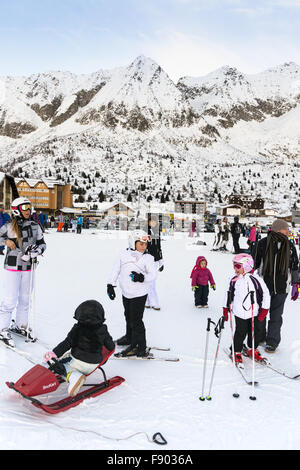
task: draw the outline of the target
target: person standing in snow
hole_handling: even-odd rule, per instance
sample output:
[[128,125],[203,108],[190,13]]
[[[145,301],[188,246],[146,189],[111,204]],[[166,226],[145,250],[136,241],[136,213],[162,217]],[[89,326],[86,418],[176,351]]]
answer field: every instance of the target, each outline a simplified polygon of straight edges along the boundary
[[221,225],[221,219],[218,219],[214,227],[215,235],[212,251],[216,251],[219,250],[222,238]]
[[42,255],[46,248],[42,230],[39,224],[31,219],[31,203],[27,198],[19,197],[13,201],[11,206],[12,216],[12,221],[3,226],[0,230],[0,245],[6,245],[7,251],[4,262],[4,292],[0,309],[0,339],[10,346],[15,347],[9,330],[12,314],[16,306],[16,330],[25,337],[27,334],[28,312],[29,310],[32,263],[36,261],[37,256]]
[[82,230],[83,223],[83,219],[82,216],[78,216],[77,219],[77,234],[81,234]]
[[260,231],[258,222],[257,222],[251,227],[250,231],[247,243],[248,243],[250,249],[250,253],[253,258],[255,259],[256,250],[258,241],[260,236]]
[[242,226],[239,222],[239,218],[240,217],[236,216],[234,218],[234,222],[235,223],[231,224],[231,232],[233,243],[234,250],[234,254],[239,254],[240,252],[239,239],[242,232]]
[[71,397],[76,396],[85,382],[87,375],[94,371],[98,364],[102,363],[105,353],[108,352],[107,357],[112,354],[115,349],[115,345],[105,323],[104,310],[102,305],[97,300],[87,300],[79,305],[75,311],[74,318],[77,322],[68,333],[66,338],[52,350],[45,353],[43,359],[46,362],[54,359],[56,360],[62,357],[66,352],[70,350],[68,357],[64,357],[64,362],[60,365],[63,367],[66,380],[69,383],[68,392]]
[[[235,317],[235,330],[233,339],[234,357],[236,363],[242,363],[242,353],[244,341],[247,335],[248,354],[252,359],[253,353],[256,360],[261,360],[262,358],[257,348],[259,343],[259,324],[264,320],[268,313],[270,305],[270,297],[268,289],[263,279],[254,273],[254,261],[250,254],[239,254],[234,257],[233,264],[235,275],[229,282],[223,306],[223,314],[225,321],[229,321],[229,309]],[[252,351],[252,314],[254,318],[254,351]],[[253,298],[254,304],[252,305],[251,297]]]
[[220,250],[223,251],[228,251],[227,248],[227,244],[229,240],[230,227],[228,222],[228,218],[226,217],[224,217],[222,222],[221,224],[221,228],[222,240]]
[[[158,271],[162,272],[164,268],[164,262],[162,253],[161,244],[160,229],[159,220],[157,216],[152,214],[148,214],[148,235],[151,237],[147,244],[147,252],[154,257],[155,264]],[[149,289],[146,304],[146,308],[152,308],[155,310],[160,310],[160,305],[156,287],[156,278],[149,285]]]
[[141,230],[135,230],[129,234],[129,247],[120,253],[115,263],[107,284],[107,293],[110,299],[114,300],[116,296],[115,289],[118,280],[121,289],[126,323],[126,334],[117,340],[117,345],[128,345],[128,347],[121,352],[122,357],[131,356],[145,357],[149,354],[146,348],[146,336],[145,327],[143,321],[143,316],[150,283],[157,277],[157,270],[153,256],[147,253],[147,244],[151,237],[145,232]]
[[64,220],[64,217],[62,213],[61,212],[58,216],[58,223],[57,232],[62,232]]
[[216,291],[216,285],[213,277],[211,271],[207,267],[207,259],[203,256],[198,256],[196,263],[191,273],[190,277],[192,280],[192,288],[194,292],[194,296],[195,306],[199,308],[208,308],[209,282],[212,289]]
[[292,288],[291,298],[293,301],[297,300],[299,291],[298,257],[296,249],[292,242],[289,239],[289,227],[287,222],[281,219],[276,219],[271,226],[271,230],[266,237],[260,240],[257,246],[255,262],[255,267],[263,278],[267,285],[271,296],[270,317],[268,324],[268,328],[266,328],[266,322],[264,322],[260,340],[261,342],[266,341],[265,351],[271,353],[275,352],[281,340],[281,328],[283,321],[283,317],[284,306],[291,284]]

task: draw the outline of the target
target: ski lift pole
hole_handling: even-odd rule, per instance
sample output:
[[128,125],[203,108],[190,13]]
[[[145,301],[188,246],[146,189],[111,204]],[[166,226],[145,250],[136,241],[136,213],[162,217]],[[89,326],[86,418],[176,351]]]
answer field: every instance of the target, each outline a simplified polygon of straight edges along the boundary
[[206,369],[207,359],[208,347],[209,339],[210,327],[211,323],[215,323],[209,318],[207,320],[207,327],[206,332],[207,330],[206,339],[205,351],[204,360],[203,372],[202,387],[202,393],[200,397],[199,398],[200,401],[205,401],[204,391],[205,383]]
[[212,373],[210,385],[208,394],[206,398],[209,402],[211,399],[211,394],[212,386],[214,378],[215,370],[216,367],[219,350],[222,332],[222,330],[224,326],[225,319],[223,315],[219,320],[218,324],[215,328],[215,335],[217,336],[218,340],[217,347],[214,360]]

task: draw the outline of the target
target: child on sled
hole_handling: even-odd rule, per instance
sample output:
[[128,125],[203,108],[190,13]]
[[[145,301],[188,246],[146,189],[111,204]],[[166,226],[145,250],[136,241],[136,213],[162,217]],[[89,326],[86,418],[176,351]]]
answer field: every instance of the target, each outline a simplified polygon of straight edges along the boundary
[[95,300],[89,300],[80,304],[75,311],[74,317],[77,321],[64,340],[56,346],[53,350],[46,353],[43,358],[45,362],[55,359],[61,358],[66,352],[70,350],[70,355],[63,363],[65,370],[65,375],[66,379],[69,384],[68,391],[69,395],[73,397],[78,394],[86,379],[86,375],[90,374],[103,360],[102,352],[103,346],[112,354],[115,349],[115,345],[111,337],[105,324],[104,310],[101,304]]

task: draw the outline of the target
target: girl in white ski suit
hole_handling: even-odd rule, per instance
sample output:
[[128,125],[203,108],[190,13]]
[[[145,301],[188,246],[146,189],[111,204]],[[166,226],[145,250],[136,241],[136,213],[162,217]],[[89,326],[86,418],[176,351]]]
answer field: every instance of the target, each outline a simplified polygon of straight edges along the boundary
[[130,354],[125,355],[133,355],[144,356],[146,351],[146,337],[143,316],[150,283],[157,277],[157,271],[153,256],[145,252],[141,252],[136,249],[136,242],[143,238],[148,239],[148,235],[144,232],[140,231],[135,231],[129,248],[121,252],[116,261],[108,280],[107,291],[112,301],[115,297],[114,289],[118,280],[123,296],[124,313],[126,321],[126,342],[122,343],[130,346],[127,349]]
[[[268,313],[270,305],[270,296],[269,291],[263,279],[257,274],[253,272],[254,260],[249,254],[240,254],[235,257],[233,261],[236,274],[229,282],[223,308],[223,313],[226,322],[228,319],[230,307],[235,319],[235,328],[233,344],[235,354],[240,356],[245,338],[248,334],[248,347],[252,348],[252,314],[254,318],[254,354],[257,359],[259,354],[257,349],[259,338],[258,332],[260,325]],[[241,362],[241,358],[237,357],[237,362]],[[249,350],[252,355],[252,349]],[[254,302],[252,306],[252,298]]]

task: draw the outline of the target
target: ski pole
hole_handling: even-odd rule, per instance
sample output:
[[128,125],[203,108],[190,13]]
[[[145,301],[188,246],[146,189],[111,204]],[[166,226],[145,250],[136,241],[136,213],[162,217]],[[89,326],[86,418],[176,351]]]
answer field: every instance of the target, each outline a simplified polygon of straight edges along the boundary
[[207,320],[207,327],[206,332],[207,330],[206,339],[205,351],[204,360],[203,374],[202,387],[202,394],[199,398],[200,401],[205,401],[204,392],[205,382],[206,368],[207,358],[208,348],[209,338],[210,328],[210,324],[213,323],[209,317]]
[[26,334],[26,339],[25,341],[27,342],[31,341],[30,338],[30,329],[31,331],[32,340],[35,338],[34,333],[34,323],[35,317],[34,319],[35,313],[34,309],[35,307],[35,276],[36,260],[33,259],[32,264],[32,268],[30,278],[30,295],[29,308],[27,325]]
[[206,399],[210,401],[211,399],[211,393],[214,376],[216,366],[219,350],[220,343],[221,339],[222,330],[224,327],[224,325],[225,319],[223,315],[219,320],[219,321],[216,327],[215,328],[215,335],[217,336],[218,340],[217,347],[215,355],[212,373],[211,380],[209,388],[208,396],[207,394]]
[[[237,364],[236,366],[235,358],[234,341],[233,322],[232,316],[231,301],[231,295],[230,291],[228,291],[227,302],[227,307],[229,308],[230,316],[230,323],[232,342],[232,347],[231,345],[232,351],[232,360],[234,369],[236,370]],[[233,397],[237,398],[240,396],[238,392],[234,392],[233,395]]]
[[251,321],[252,325],[252,394],[249,398],[252,400],[256,400],[256,397],[254,393],[255,375],[255,367],[254,348],[254,291],[252,291],[250,292],[251,300],[252,316]]

